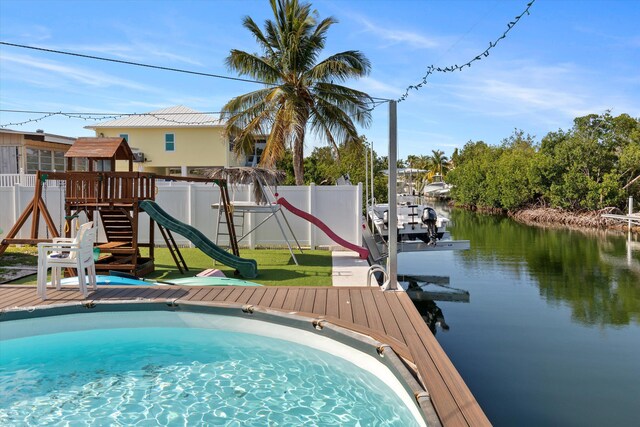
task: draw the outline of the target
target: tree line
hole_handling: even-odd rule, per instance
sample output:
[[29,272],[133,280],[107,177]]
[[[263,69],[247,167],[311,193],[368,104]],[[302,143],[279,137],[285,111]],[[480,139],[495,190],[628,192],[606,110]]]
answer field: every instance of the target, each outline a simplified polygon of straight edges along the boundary
[[[442,174],[448,183],[452,184],[451,197],[457,204],[475,208],[513,211],[534,206],[560,208],[575,211],[601,209],[607,207],[618,207],[624,211],[629,195],[640,201],[640,120],[623,113],[616,117],[607,112],[599,115],[593,114],[575,119],[572,129],[549,132],[539,143],[530,135],[519,129],[498,145],[490,145],[482,141],[469,141],[461,150],[455,149],[450,158],[439,150],[433,150],[431,155],[409,155],[406,160],[401,159],[396,163],[399,168],[409,167],[428,171],[414,176],[418,190],[437,173]],[[317,147],[304,160],[304,184],[333,185],[340,176],[348,175],[352,183],[366,182],[365,159],[368,159],[370,145],[365,136],[338,144],[337,148],[331,146]],[[387,157],[373,152],[374,196],[378,202],[386,202],[388,177],[382,172],[388,167]],[[288,174],[284,185],[296,185],[291,151],[287,150],[276,166]]]
[[592,114],[576,118],[573,127],[567,131],[560,130],[548,133],[538,145],[532,136],[518,129],[498,146],[491,146],[482,141],[469,141],[460,152],[452,156],[452,168],[446,180],[453,185],[451,195],[456,203],[472,207],[507,210],[511,211],[533,206],[541,206],[566,209],[576,211],[601,209],[607,207],[616,207],[624,209],[629,195],[640,200],[640,120],[623,113],[616,117],[607,112],[599,115]]

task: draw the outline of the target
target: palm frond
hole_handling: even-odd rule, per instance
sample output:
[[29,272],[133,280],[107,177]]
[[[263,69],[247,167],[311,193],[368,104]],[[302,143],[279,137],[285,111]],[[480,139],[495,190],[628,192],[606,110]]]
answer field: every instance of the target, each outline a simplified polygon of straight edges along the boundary
[[262,57],[239,50],[231,50],[230,55],[226,58],[225,63],[229,69],[237,72],[241,75],[249,76],[257,80],[266,82],[267,83],[276,83],[280,76],[280,71]]
[[254,21],[251,17],[247,16],[243,20],[243,26],[252,33],[254,37],[264,52],[269,56],[274,56],[273,48],[269,40]]
[[371,65],[367,58],[360,51],[346,51],[330,56],[313,67],[309,72],[310,77],[313,81],[328,82],[334,80],[345,81],[351,78],[358,78],[368,75],[370,71]]

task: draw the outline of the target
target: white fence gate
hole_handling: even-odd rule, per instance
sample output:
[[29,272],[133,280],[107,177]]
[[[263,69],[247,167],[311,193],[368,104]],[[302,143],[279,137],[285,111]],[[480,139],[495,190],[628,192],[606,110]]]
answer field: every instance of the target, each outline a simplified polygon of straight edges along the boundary
[[[282,186],[276,187],[280,197],[284,197],[294,206],[318,218],[337,234],[349,242],[360,245],[362,240],[362,185],[352,186]],[[217,209],[212,209],[211,205],[219,202],[219,191],[217,186],[210,184],[174,182],[159,182],[156,202],[173,217],[198,229],[213,241],[215,237],[215,228],[217,217]],[[0,238],[4,237],[15,223],[34,195],[34,187],[17,184],[0,188]],[[311,248],[336,245],[318,227],[282,208],[300,244]],[[274,218],[273,217],[240,242],[240,247],[285,247],[286,243]],[[43,189],[43,198],[59,231],[64,222],[64,187],[49,182]],[[239,201],[249,201],[253,192],[252,187],[247,185],[229,186],[232,200]],[[147,242],[149,237],[149,217],[145,213],[140,214],[139,234],[139,242]],[[268,215],[263,213],[246,213],[244,227],[245,232],[250,230]],[[31,218],[29,219],[16,238],[29,238]],[[182,246],[191,246],[190,242],[183,237],[174,233],[175,241]],[[156,228],[154,239],[156,245],[165,245],[161,235]],[[46,228],[41,218],[39,236],[46,236]],[[220,244],[227,244],[226,236],[220,236]],[[105,241],[105,236],[101,233],[98,240]]]

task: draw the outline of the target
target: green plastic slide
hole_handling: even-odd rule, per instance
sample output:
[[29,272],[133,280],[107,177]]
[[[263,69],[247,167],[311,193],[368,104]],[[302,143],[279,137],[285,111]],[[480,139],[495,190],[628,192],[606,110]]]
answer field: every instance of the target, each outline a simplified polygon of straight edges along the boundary
[[144,210],[150,217],[160,225],[171,231],[179,234],[183,236],[193,243],[199,249],[211,258],[237,270],[243,277],[251,279],[257,277],[257,262],[252,259],[246,259],[238,257],[226,251],[218,246],[210,240],[201,232],[195,228],[174,218],[162,209],[159,205],[152,201],[148,200],[143,200],[139,205],[140,209]]

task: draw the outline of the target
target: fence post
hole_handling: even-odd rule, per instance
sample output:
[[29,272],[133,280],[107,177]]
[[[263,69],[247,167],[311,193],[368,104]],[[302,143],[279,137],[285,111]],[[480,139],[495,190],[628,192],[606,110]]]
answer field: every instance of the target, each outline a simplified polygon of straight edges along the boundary
[[[252,230],[254,225],[255,213],[251,212],[243,213],[243,221],[242,234],[244,234],[246,230]],[[255,237],[257,233],[257,229],[256,231],[251,233],[246,237],[249,241],[249,249],[255,249]],[[250,183],[246,188],[247,192],[246,199],[249,201],[253,199],[254,189],[254,183]],[[247,224],[244,224],[244,220],[248,220]]]
[[[190,182],[187,183],[188,187],[187,194],[188,200],[188,204],[187,217],[189,225],[194,226],[194,214],[193,216],[194,210],[195,198],[193,194],[193,187],[194,183]],[[188,244],[190,248],[194,247],[193,243],[187,239],[189,243]]]
[[[312,182],[308,188],[308,193],[309,213],[314,216],[318,215],[317,214],[316,209],[316,191],[317,191],[315,183]],[[316,235],[316,228],[312,222],[308,222],[308,228],[310,249],[315,251],[317,242]]]
[[[18,220],[20,213],[18,205],[19,197],[18,192],[20,187],[17,185],[12,186],[13,209],[13,218],[12,224],[15,224]],[[18,235],[14,237],[21,237]],[[8,227],[9,230],[12,227]]]
[[355,197],[356,199],[354,204],[356,208],[355,217],[356,236],[356,240],[355,244],[362,245],[362,231],[363,233],[362,226],[363,223],[362,218],[362,194],[363,186],[360,181],[357,185]]

